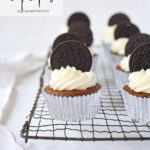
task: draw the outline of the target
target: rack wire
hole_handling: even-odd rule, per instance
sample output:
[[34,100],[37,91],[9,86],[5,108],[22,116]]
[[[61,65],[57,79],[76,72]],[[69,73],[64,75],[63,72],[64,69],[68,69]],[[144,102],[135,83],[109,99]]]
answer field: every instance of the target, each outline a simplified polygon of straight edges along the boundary
[[[99,107],[98,114],[92,120],[75,122],[75,123],[69,121],[65,122],[56,120],[50,117],[47,107],[42,94],[42,89],[49,83],[50,71],[47,67],[46,63],[44,67],[40,79],[40,84],[35,101],[31,110],[29,116],[28,115],[21,131],[21,137],[25,139],[25,142],[28,142],[28,139],[32,139],[55,140],[63,140],[86,141],[112,141],[119,140],[117,141],[124,140],[124,141],[131,140],[150,140],[150,124],[142,124],[135,122],[128,117],[126,113],[123,101],[121,94],[118,90],[115,83],[113,70],[111,65],[103,58],[105,58],[104,54],[101,50],[100,54],[94,58],[92,70],[94,70],[98,78],[98,80],[102,86],[102,95],[100,103],[102,105]],[[97,49],[100,49],[98,46]]]

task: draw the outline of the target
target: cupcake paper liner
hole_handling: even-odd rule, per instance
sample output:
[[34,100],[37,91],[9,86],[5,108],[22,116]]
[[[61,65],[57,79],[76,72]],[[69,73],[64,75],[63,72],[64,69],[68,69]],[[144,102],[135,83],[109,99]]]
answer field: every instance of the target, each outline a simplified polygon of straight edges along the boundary
[[146,123],[150,122],[150,98],[143,98],[135,96],[130,94],[126,91],[123,89],[121,90],[124,101],[126,110],[129,117],[135,121],[142,123]]
[[43,94],[48,107],[49,112],[52,118],[55,119],[59,120],[76,122],[80,120],[89,120],[91,119],[97,114],[99,106],[100,106],[100,101],[101,89],[94,93],[89,95],[70,97],[66,97],[56,96],[48,94],[43,90]]
[[122,70],[118,70],[116,67],[114,68],[115,78],[116,84],[118,88],[118,90],[120,90],[124,87],[123,86],[127,84],[128,80],[129,73],[121,71]]

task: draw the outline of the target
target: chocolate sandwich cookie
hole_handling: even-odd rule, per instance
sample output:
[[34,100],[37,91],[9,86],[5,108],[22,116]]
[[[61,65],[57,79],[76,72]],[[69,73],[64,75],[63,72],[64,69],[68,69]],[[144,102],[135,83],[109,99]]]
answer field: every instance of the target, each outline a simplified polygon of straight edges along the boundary
[[81,38],[81,40],[86,46],[90,46],[92,44],[93,40],[93,36],[92,32],[90,28],[87,28],[80,26],[81,27],[77,26],[71,26],[73,27],[69,28],[69,33],[73,33],[77,35]]
[[147,43],[144,43],[135,48],[135,49],[131,54],[129,62],[129,66],[130,72],[134,72],[139,71],[142,69],[147,70],[145,69],[150,69],[150,42],[145,42]]
[[81,40],[79,36],[73,33],[65,33],[60,35],[55,39],[55,40],[53,44],[52,49],[53,49],[59,44],[62,42],[70,40],[74,40],[82,42],[81,41]]
[[123,37],[127,37],[128,38],[135,34],[140,32],[137,26],[131,23],[123,23],[121,24],[120,24],[117,26],[114,34],[116,40],[117,39]]
[[130,53],[131,55],[131,53],[136,47],[145,42],[150,42],[150,36],[148,34],[138,33],[136,34],[134,34],[134,35],[130,37],[125,49],[125,54],[127,57]]
[[74,66],[77,70],[81,70],[83,72],[89,71],[92,65],[92,57],[88,49],[83,43],[77,41],[69,40],[71,41],[67,41],[63,42],[56,46],[52,53],[51,58],[51,64],[52,70],[56,69],[60,69],[63,65],[63,67],[69,66],[72,67]]
[[111,17],[109,20],[108,25],[115,25],[116,24],[117,25],[121,23],[126,23],[130,22],[130,19],[128,18],[129,17],[122,13],[118,13],[116,14],[115,14],[112,16]]
[[67,25],[68,23],[68,27],[69,26],[73,23],[77,21],[81,21],[84,22],[89,26],[90,25],[90,21],[87,15],[81,12],[78,12],[73,14],[69,17],[68,21]]
[[89,26],[86,22],[80,21],[75,21],[77,22],[72,22],[74,23],[70,24],[69,28],[78,27],[83,27],[88,28]]

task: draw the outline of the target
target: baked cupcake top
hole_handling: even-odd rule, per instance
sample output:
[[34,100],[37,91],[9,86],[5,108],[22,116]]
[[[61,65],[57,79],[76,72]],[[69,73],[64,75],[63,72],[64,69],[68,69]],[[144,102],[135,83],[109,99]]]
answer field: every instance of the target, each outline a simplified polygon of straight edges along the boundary
[[56,69],[52,72],[50,82],[50,88],[54,90],[61,90],[59,91],[66,90],[84,90],[88,88],[93,87],[96,85],[97,81],[95,74],[92,72],[83,72],[79,70],[78,70],[74,67],[67,66],[66,68],[62,67],[60,69]]
[[128,85],[130,89],[136,92],[147,93],[149,93],[150,95],[150,42],[149,42],[142,44],[136,48],[132,54],[131,55],[129,62],[129,66],[131,74],[130,73],[129,79],[129,83]]

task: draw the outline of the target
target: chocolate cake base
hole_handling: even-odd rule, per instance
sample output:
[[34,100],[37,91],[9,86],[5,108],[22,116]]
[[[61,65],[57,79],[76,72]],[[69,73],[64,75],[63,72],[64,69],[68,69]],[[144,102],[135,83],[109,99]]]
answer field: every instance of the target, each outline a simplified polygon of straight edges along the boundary
[[126,85],[125,87],[124,85],[124,90],[128,92],[130,94],[138,97],[145,98],[150,98],[150,94],[146,93],[143,93],[139,92],[139,93],[132,90],[128,87],[128,85]]
[[110,51],[111,53],[118,56],[123,56],[125,55],[121,55],[117,53],[112,51],[111,49]]
[[72,91],[66,90],[61,91],[57,90],[55,90],[51,89],[48,85],[45,89],[46,93],[56,96],[66,96],[67,97],[72,96],[70,97],[79,96],[88,95],[94,93],[95,93],[102,87],[98,84],[96,84],[96,86],[89,88],[88,88],[85,90],[70,90]]
[[117,64],[116,69],[126,73],[129,73],[129,71],[127,72],[120,67],[120,65],[118,65]]

